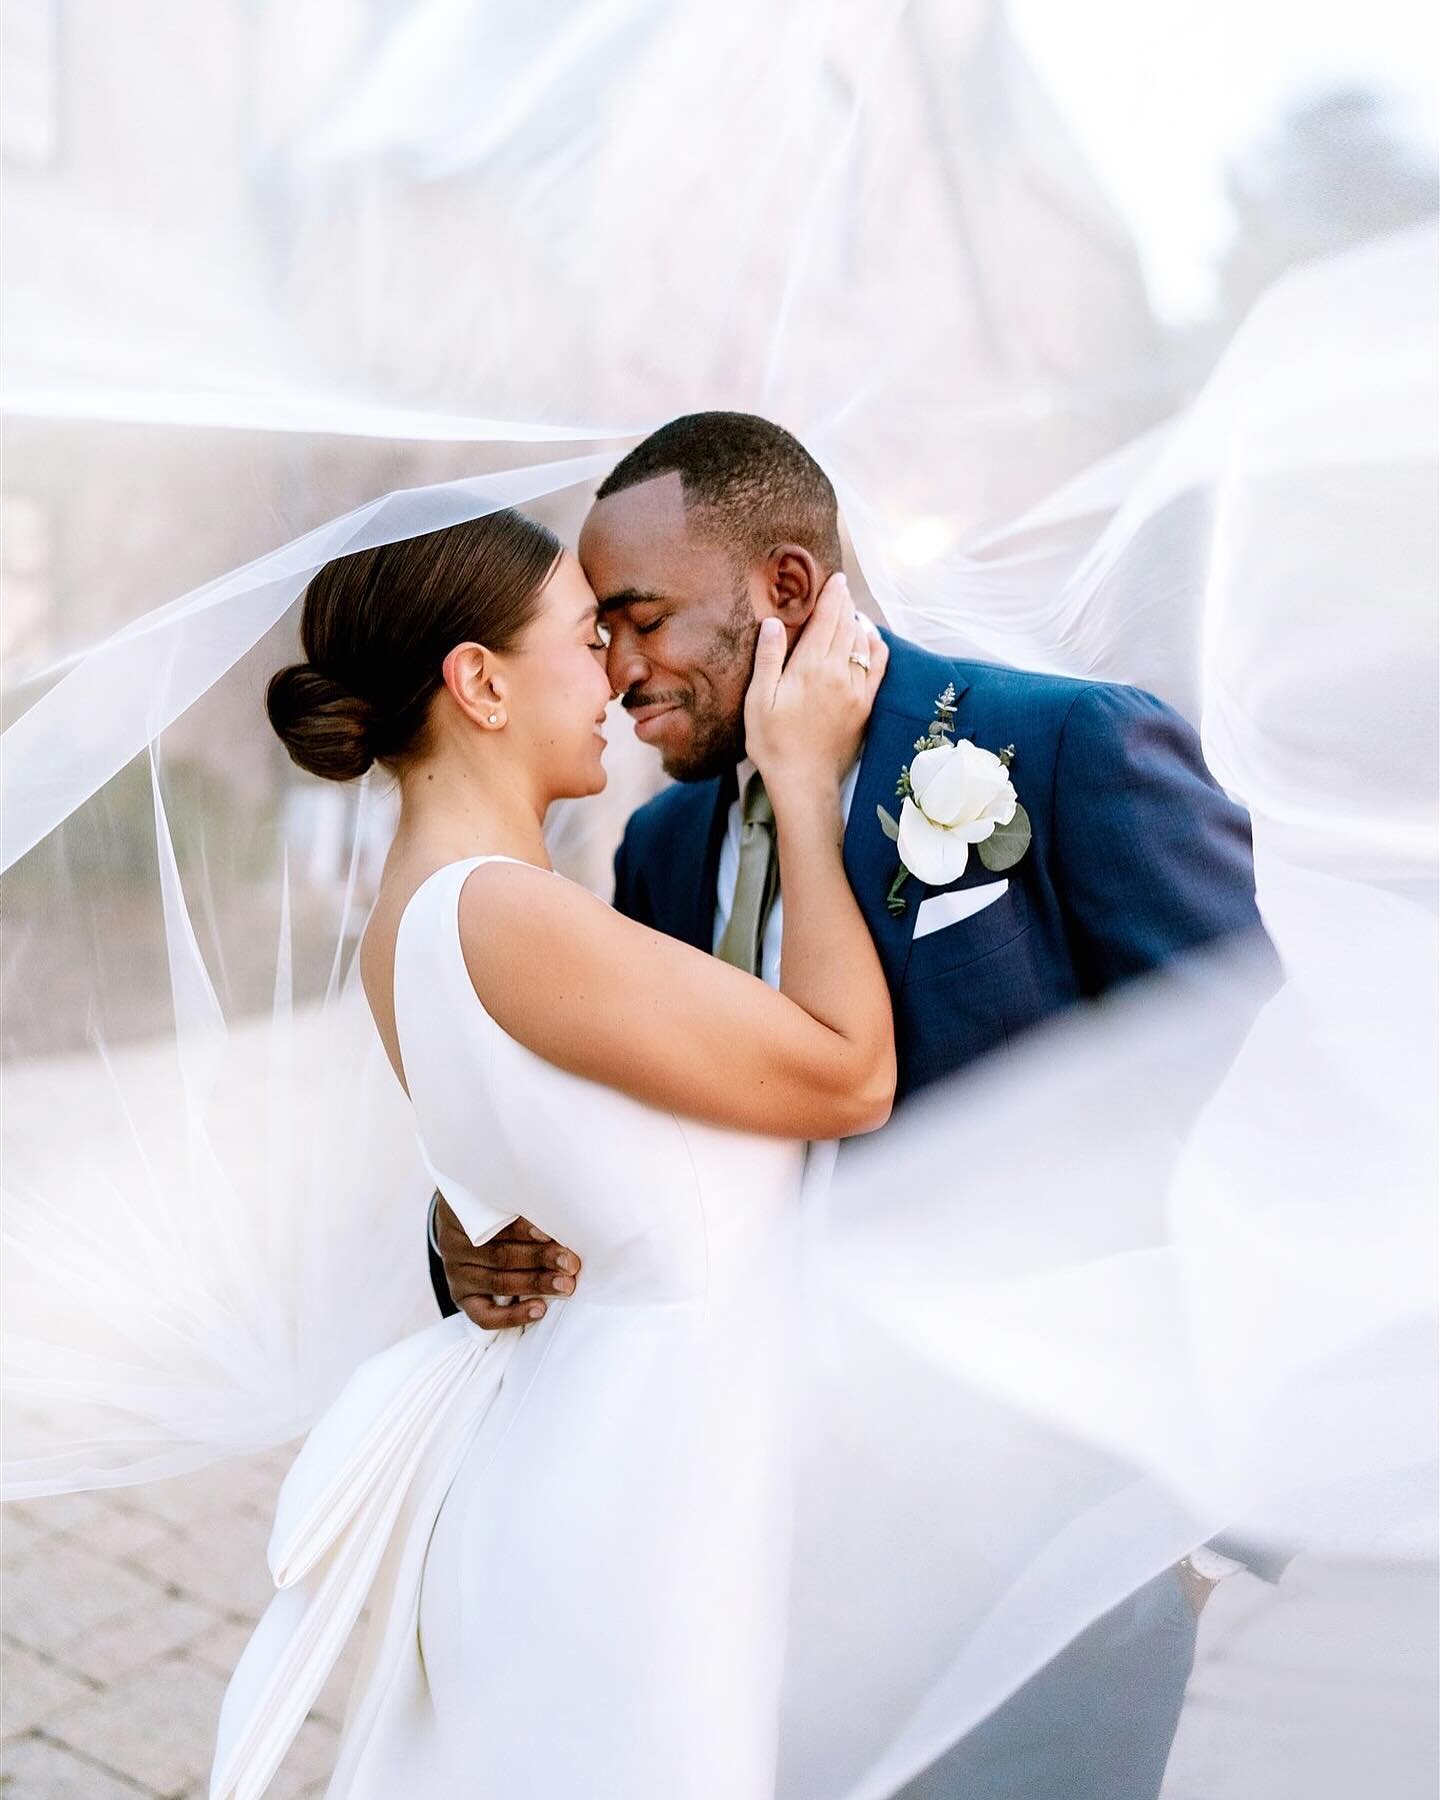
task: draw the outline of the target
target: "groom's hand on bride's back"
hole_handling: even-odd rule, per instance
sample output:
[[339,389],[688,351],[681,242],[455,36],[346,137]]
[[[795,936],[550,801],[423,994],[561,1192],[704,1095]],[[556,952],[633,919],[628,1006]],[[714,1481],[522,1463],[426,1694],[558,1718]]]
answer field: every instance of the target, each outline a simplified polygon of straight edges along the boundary
[[519,1218],[481,1246],[474,1246],[442,1198],[435,1209],[435,1236],[453,1303],[482,1329],[495,1330],[524,1326],[545,1315],[547,1298],[572,1295],[580,1268],[579,1257],[525,1220]]

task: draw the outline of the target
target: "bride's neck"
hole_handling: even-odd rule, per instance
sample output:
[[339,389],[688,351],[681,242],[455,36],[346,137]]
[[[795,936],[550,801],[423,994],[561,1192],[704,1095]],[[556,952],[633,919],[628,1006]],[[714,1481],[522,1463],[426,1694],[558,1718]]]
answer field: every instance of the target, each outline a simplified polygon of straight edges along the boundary
[[395,842],[447,860],[482,854],[503,854],[546,867],[550,866],[542,831],[543,809],[521,781],[501,779],[499,769],[491,779],[471,765],[463,765],[444,758],[429,758],[400,775],[401,812]]

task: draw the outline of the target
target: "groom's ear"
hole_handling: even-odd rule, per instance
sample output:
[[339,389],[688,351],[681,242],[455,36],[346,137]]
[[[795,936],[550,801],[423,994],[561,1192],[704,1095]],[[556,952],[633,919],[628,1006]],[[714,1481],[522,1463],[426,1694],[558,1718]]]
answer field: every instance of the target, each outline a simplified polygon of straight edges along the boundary
[[807,622],[822,589],[825,577],[814,557],[803,546],[783,545],[775,549],[766,560],[764,572],[768,595],[774,610],[788,628],[798,630]]

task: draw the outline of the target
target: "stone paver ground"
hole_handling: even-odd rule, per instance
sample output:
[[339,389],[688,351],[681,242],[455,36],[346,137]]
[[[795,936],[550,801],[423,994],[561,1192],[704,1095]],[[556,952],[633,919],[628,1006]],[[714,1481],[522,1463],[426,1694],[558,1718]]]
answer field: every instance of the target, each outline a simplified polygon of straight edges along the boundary
[[[287,1450],[148,1486],[13,1504],[0,1509],[0,1795],[9,1800],[199,1800],[206,1792],[218,1710],[226,1681],[271,1590],[264,1555],[277,1488],[294,1452]],[[308,1720],[270,1792],[277,1800],[322,1795],[335,1752],[348,1668],[343,1664]]]
[[[0,1508],[0,1653],[0,1800],[204,1800],[223,1686],[270,1591],[264,1555],[276,1490],[293,1454],[289,1449],[146,1487],[70,1496]],[[1434,1577],[1407,1567],[1331,1567],[1300,1557],[1278,1590],[1245,1575],[1221,1586],[1202,1623],[1196,1667],[1161,1800],[1305,1800],[1363,1792],[1377,1742],[1387,1746],[1387,1800],[1429,1800],[1435,1789],[1436,1606]],[[350,1668],[347,1657],[320,1698],[270,1791],[271,1800],[322,1795],[334,1757]]]

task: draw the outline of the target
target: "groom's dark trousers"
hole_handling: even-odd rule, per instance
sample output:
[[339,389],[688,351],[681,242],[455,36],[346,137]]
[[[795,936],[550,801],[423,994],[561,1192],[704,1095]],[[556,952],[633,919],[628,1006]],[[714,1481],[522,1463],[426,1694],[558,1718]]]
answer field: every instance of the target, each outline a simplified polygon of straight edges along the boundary
[[[897,1102],[1009,1044],[1032,1026],[1203,945],[1246,935],[1265,945],[1255,904],[1249,820],[1213,783],[1191,727],[1158,700],[1133,688],[1080,682],[936,656],[887,633],[891,656],[869,725],[845,836],[844,864],[882,960],[894,1004],[899,1070]],[[1152,1800],[1158,1794],[1193,1655],[1195,1623],[1176,1574],[1169,1571],[1094,1624],[906,1792],[906,1800]],[[896,866],[896,850],[878,824],[877,807],[896,810],[896,781],[936,713],[937,698],[953,683],[955,734],[993,751],[1013,745],[1012,779],[1033,827],[1032,843],[1021,863],[997,877],[973,853],[956,891],[988,889],[976,911],[916,938],[918,906],[934,892],[911,880],[906,911],[893,917],[885,904]],[[669,787],[632,816],[616,858],[617,909],[708,952],[712,949],[719,856],[734,788],[732,777]],[[433,1263],[443,1308],[449,1311],[443,1272]]]

